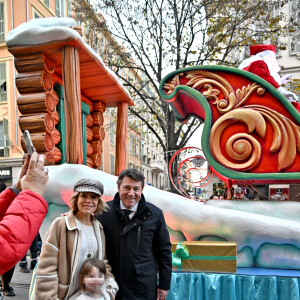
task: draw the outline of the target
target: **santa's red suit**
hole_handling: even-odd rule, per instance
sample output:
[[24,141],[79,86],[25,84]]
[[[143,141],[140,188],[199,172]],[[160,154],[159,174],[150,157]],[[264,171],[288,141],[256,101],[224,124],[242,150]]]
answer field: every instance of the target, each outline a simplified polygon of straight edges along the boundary
[[280,67],[276,59],[275,51],[277,46],[271,45],[254,45],[250,47],[250,58],[246,59],[240,64],[239,68],[252,73],[259,76],[271,84],[289,100],[292,104],[298,111],[300,114],[300,105],[298,102],[298,96],[282,87],[280,85],[287,82],[286,78],[290,76],[290,75],[285,76],[281,78],[279,75]]

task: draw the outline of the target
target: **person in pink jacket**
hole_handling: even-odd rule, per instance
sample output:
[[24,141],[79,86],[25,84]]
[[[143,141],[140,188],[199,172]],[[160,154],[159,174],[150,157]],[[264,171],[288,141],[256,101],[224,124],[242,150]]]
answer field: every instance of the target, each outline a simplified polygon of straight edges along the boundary
[[31,157],[27,156],[24,164],[21,170],[17,184],[3,191],[0,195],[0,247],[1,251],[0,260],[0,276],[13,267],[26,253],[32,241],[37,234],[48,209],[47,203],[42,196],[46,188],[48,180],[48,172],[44,165],[44,156],[34,152]]

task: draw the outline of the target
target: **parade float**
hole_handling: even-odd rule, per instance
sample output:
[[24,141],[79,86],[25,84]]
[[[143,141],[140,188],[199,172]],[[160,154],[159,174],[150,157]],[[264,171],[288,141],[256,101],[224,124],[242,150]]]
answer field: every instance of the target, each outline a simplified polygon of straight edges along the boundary
[[[40,231],[43,236],[54,219],[67,210],[74,183],[83,177],[101,180],[104,185],[104,200],[110,200],[117,191],[116,177],[98,170],[101,163],[101,141],[105,138],[102,125],[105,107],[118,107],[116,161],[116,174],[126,167],[127,109],[133,102],[121,83],[105,65],[102,60],[83,40],[74,19],[49,18],[32,20],[19,26],[7,35],[8,50],[13,54],[17,71],[16,85],[20,94],[17,103],[21,114],[19,122],[21,130],[29,130],[32,135],[34,145],[38,151],[46,154],[49,167],[49,182],[45,197],[49,205],[49,211]],[[300,253],[300,202],[248,201],[241,202],[228,200],[219,205],[205,204],[146,185],[144,192],[146,199],[163,210],[172,241],[186,242],[182,252],[173,250],[179,261],[173,272],[171,288],[167,299],[237,299],[299,299]],[[202,148],[206,159],[214,171],[229,187],[237,183],[300,182],[300,116],[291,104],[267,82],[252,74],[232,68],[217,66],[203,66],[179,70],[169,74],[161,81],[160,90],[162,96],[172,107],[179,122],[186,122],[190,116],[194,116],[204,121]],[[204,260],[208,268],[203,272],[184,272],[183,262],[192,256],[197,267]],[[234,252],[214,254],[215,245],[236,245]],[[237,264],[237,269],[226,269],[224,262],[229,260]],[[197,242],[196,254],[187,246],[192,241]],[[201,244],[212,247],[201,253]],[[213,269],[212,264],[220,264],[222,269]]]

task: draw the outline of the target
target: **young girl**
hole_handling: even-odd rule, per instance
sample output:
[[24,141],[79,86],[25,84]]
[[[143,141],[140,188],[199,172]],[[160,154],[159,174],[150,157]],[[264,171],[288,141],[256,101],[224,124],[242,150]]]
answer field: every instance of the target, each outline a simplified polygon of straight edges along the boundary
[[106,268],[104,262],[98,259],[94,258],[88,258],[83,264],[79,274],[80,287],[80,291],[71,297],[70,300],[112,300],[115,298],[113,293],[107,292],[105,284]]

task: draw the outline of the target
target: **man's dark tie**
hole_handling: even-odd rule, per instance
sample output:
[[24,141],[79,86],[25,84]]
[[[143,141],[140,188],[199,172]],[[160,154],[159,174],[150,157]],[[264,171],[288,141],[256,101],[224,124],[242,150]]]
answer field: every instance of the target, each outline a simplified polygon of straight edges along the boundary
[[122,209],[123,212],[125,216],[127,221],[130,222],[130,217],[129,216],[132,211],[128,209]]

